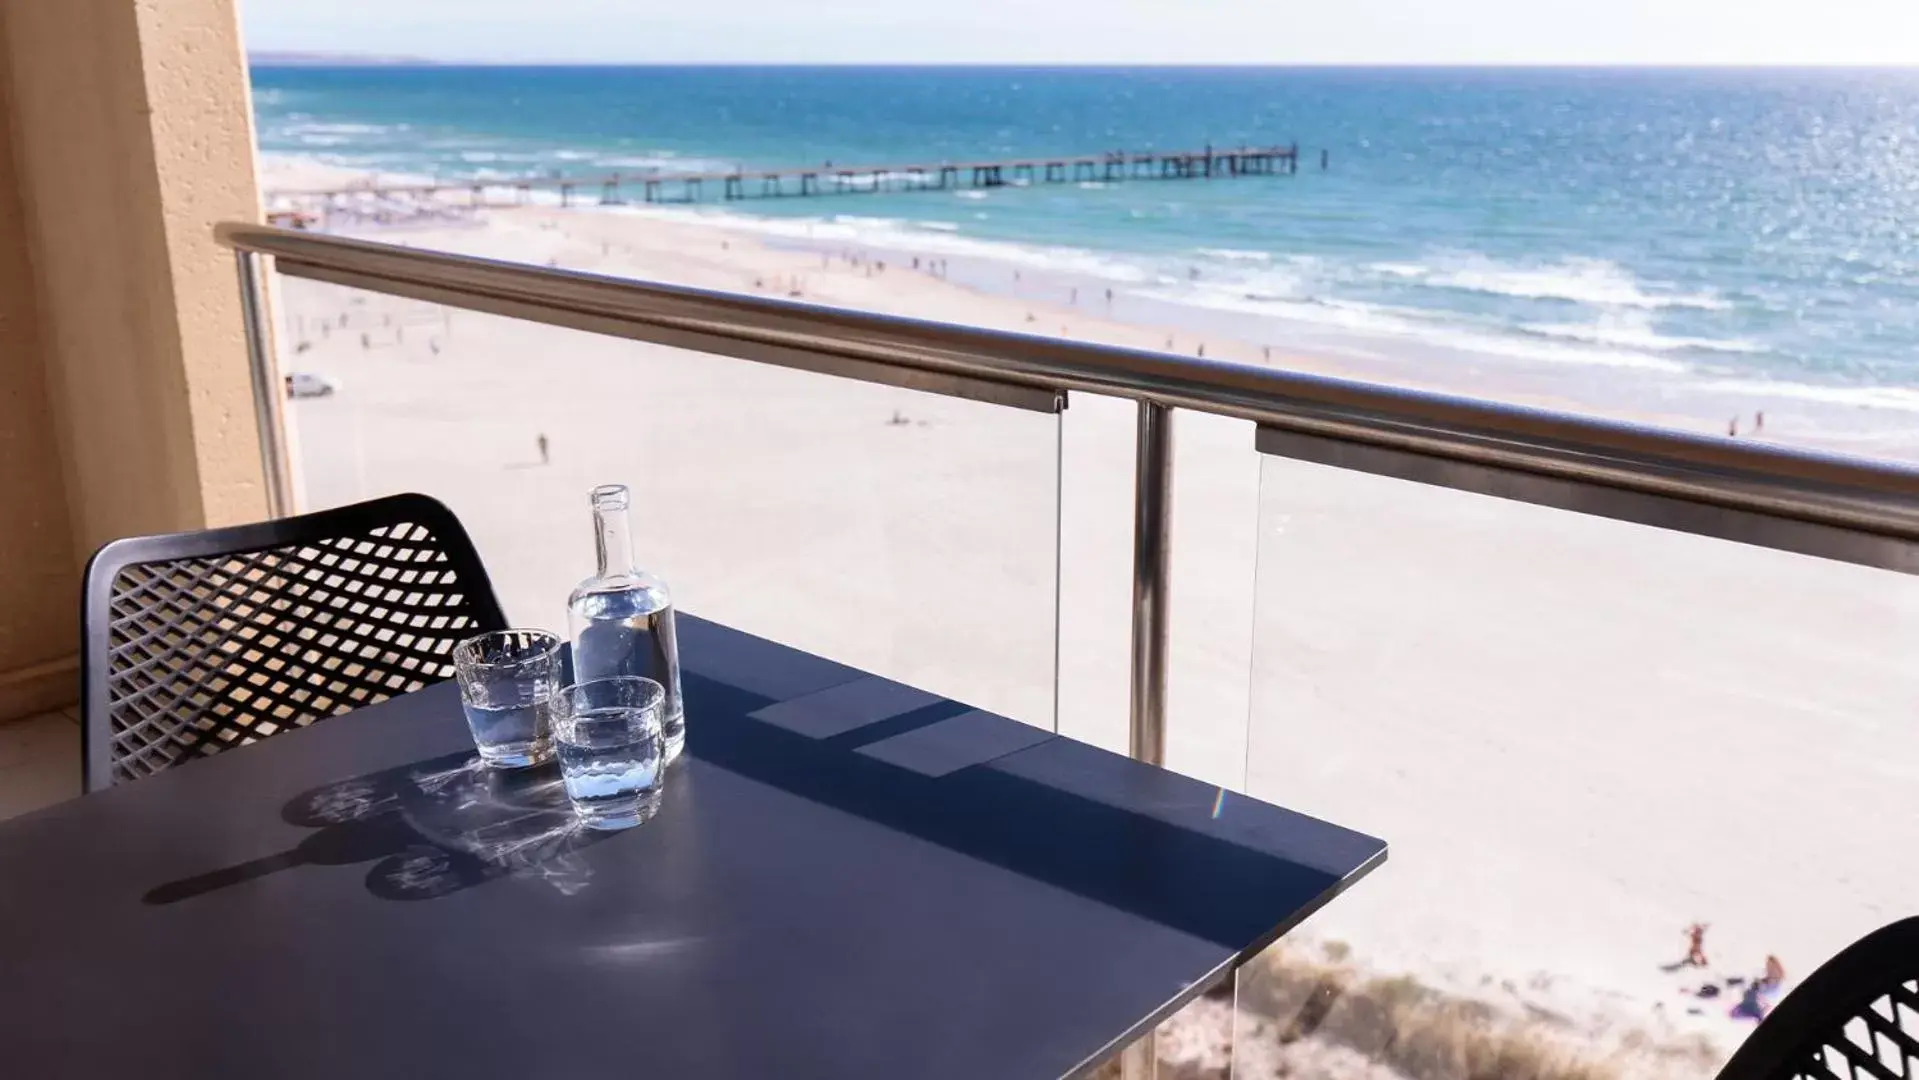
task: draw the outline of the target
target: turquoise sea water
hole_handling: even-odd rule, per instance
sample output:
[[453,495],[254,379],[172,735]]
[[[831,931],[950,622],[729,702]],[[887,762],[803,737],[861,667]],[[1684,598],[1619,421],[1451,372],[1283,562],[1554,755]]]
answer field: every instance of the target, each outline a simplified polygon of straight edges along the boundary
[[1522,379],[1565,381],[1679,414],[1750,408],[1868,452],[1892,449],[1919,420],[1919,71],[1677,70],[365,67],[254,70],[261,148],[398,174],[446,177],[872,163],[1299,141],[1306,161],[1298,177],[1205,182],[1093,184],[738,203],[708,209],[774,234],[1012,263],[1037,276],[1110,287],[1163,316],[1300,348],[1472,370],[1500,364]]

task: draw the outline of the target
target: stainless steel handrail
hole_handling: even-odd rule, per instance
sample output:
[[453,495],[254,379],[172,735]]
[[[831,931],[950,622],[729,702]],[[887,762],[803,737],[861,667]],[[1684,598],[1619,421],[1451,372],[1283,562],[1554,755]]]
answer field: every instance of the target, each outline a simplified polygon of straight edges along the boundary
[[1041,407],[1058,391],[1079,390],[1253,420],[1269,431],[1288,432],[1430,461],[1453,462],[1507,475],[1533,476],[1848,532],[1893,542],[1864,551],[1856,544],[1824,549],[1816,538],[1780,546],[1768,535],[1716,532],[1734,539],[1910,571],[1919,570],[1919,470],[1897,465],[1288,371],[694,289],[246,224],[223,224],[216,231],[221,242],[236,250],[275,257],[281,273],[688,348],[992,399],[1006,391],[1027,407]]

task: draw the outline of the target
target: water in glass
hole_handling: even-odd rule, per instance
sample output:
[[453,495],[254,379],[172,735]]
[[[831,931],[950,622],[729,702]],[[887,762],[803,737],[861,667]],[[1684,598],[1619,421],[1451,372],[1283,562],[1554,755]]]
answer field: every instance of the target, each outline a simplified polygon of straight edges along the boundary
[[558,757],[567,794],[583,824],[595,829],[618,829],[636,826],[654,816],[661,802],[666,761],[661,724],[664,689],[650,679],[624,677],[596,680],[564,688],[557,702],[553,725]]
[[476,636],[461,643],[453,653],[465,715],[482,761],[493,767],[516,768],[540,764],[551,759],[550,712],[559,683],[561,642],[556,635],[536,630],[509,630]]
[[665,697],[661,720],[668,761],[675,759],[683,748],[685,733],[673,605],[664,581],[634,566],[628,520],[630,496],[624,485],[603,485],[592,490],[599,572],[581,583],[569,597],[568,606],[576,682],[618,677],[646,677],[663,685]]
[[463,708],[481,758],[489,764],[514,767],[536,764],[548,759],[549,699],[542,698],[523,704],[479,704],[463,701]]

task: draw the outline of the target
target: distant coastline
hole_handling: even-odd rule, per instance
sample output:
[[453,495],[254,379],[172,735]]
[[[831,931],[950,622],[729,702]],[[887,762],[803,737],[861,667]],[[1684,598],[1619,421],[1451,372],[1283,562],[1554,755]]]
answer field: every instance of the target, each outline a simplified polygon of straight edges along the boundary
[[259,51],[248,53],[249,67],[441,67],[440,61],[417,56],[295,51]]

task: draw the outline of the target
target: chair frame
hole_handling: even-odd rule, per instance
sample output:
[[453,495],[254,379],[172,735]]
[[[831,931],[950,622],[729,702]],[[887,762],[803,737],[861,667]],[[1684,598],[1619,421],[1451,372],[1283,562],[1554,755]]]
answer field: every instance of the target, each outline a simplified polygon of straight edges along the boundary
[[[400,494],[313,513],[226,528],[121,539],[106,544],[91,557],[84,574],[82,621],[82,762],[84,791],[92,794],[116,783],[112,705],[108,692],[113,658],[112,615],[115,583],[126,570],[148,564],[238,556],[364,536],[373,529],[409,523],[425,527],[456,578],[463,601],[447,611],[471,617],[475,634],[506,628],[507,624],[479,554],[458,518],[443,503],[422,494]],[[336,713],[328,712],[293,726],[302,726]],[[442,681],[442,676],[421,680],[428,683]],[[271,737],[284,727],[257,737]]]

